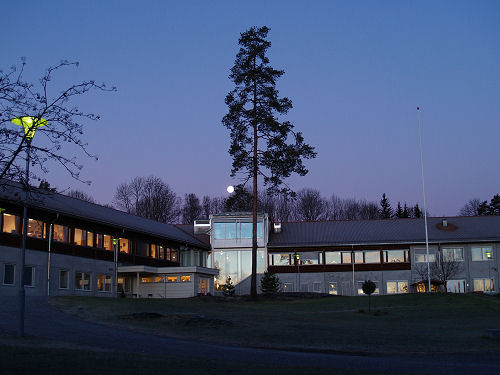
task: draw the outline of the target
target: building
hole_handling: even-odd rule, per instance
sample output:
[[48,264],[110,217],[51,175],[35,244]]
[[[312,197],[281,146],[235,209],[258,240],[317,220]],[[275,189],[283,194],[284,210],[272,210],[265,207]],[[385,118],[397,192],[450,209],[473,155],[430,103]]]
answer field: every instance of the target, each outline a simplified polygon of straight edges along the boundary
[[[32,189],[28,201],[27,245],[24,278],[27,295],[51,295],[114,296],[121,294],[137,297],[170,298],[190,297],[200,294],[218,294],[229,276],[238,294],[248,294],[250,290],[252,235],[252,216],[248,213],[233,213],[213,215],[207,220],[198,220],[192,225],[170,225],[142,218],[119,211],[45,190]],[[427,265],[443,264],[454,266],[432,272],[432,290],[446,289],[451,292],[498,292],[499,278],[500,216],[428,218],[429,256],[426,249],[424,219],[410,219],[276,223],[270,220],[267,214],[259,214],[257,224],[258,247],[257,252],[258,287],[261,276],[266,269],[278,275],[284,292],[310,292],[349,296],[362,294],[361,284],[368,278],[377,284],[376,294],[390,294],[427,291]],[[4,181],[0,186],[0,295],[15,295],[19,292],[24,191],[19,184]]]
[[[186,297],[214,292],[214,277],[219,271],[201,266],[181,267],[180,258],[182,254],[196,252],[205,258],[210,249],[208,245],[173,225],[161,223],[132,215],[113,209],[45,190],[31,189],[28,200],[28,222],[24,282],[27,295],[57,295],[112,296],[122,294],[138,297]],[[20,185],[10,182],[3,182],[0,187],[0,294],[5,295],[17,295],[19,286],[21,257],[24,190]]]
[[[498,292],[499,278],[500,216],[428,218],[429,242],[429,258],[426,250],[424,219],[408,219],[308,222],[271,223],[266,215],[259,215],[258,225],[265,229],[259,230],[258,269],[259,274],[266,269],[277,274],[282,282],[283,292],[313,292],[343,295],[359,295],[363,293],[361,287],[362,283],[369,279],[377,284],[376,294],[393,294],[427,290],[427,261],[432,265],[445,260],[446,267],[440,271],[446,274],[446,285],[441,285],[442,276],[432,271],[432,290],[446,289],[451,292]],[[206,264],[220,270],[215,289],[229,276],[236,282],[237,294],[249,293],[251,237],[251,214],[228,214],[211,216],[210,235],[212,252]]]

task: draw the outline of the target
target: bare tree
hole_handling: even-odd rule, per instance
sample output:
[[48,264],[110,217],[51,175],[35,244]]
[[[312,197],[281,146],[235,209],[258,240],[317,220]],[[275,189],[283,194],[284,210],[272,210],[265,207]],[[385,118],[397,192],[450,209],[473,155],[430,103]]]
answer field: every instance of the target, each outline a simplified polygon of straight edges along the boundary
[[71,190],[66,194],[69,196],[75,198],[92,203],[95,203],[95,201],[93,197],[89,195],[82,191],[75,189]]
[[[23,59],[20,67],[13,66],[6,72],[0,71],[0,179],[9,179],[23,181],[24,171],[23,163],[20,159],[22,152],[30,145],[31,165],[37,166],[43,175],[48,172],[48,161],[56,162],[66,169],[73,178],[80,180],[80,171],[83,167],[72,154],[79,150],[86,156],[95,157],[87,151],[87,145],[81,138],[84,122],[88,120],[94,121],[99,119],[98,115],[81,111],[73,103],[78,97],[94,90],[103,91],[116,91],[114,87],[109,89],[103,84],[98,84],[91,80],[84,81],[70,86],[62,90],[53,88],[55,74],[65,69],[78,66],[77,62],[62,61],[58,64],[48,68],[45,74],[38,80],[36,85],[24,80],[25,59]],[[10,123],[12,119],[17,119],[22,126],[16,126]],[[68,156],[69,146],[77,146],[74,150]],[[31,139],[36,129],[36,140],[31,143]]]
[[278,195],[276,198],[276,202],[275,215],[277,220],[284,222],[291,221],[294,217],[295,205],[296,201],[291,197],[287,195]]
[[360,202],[359,200],[359,219],[370,220],[379,219],[380,217],[380,212],[378,206],[375,202],[369,202],[365,200],[361,200]]
[[153,176],[145,177],[136,177],[129,183],[124,182],[119,185],[115,193],[114,200],[115,204],[118,208],[130,213],[143,217],[162,222],[168,222],[173,223],[178,221],[180,213],[180,200],[167,184],[157,177]]
[[295,207],[295,215],[298,220],[309,221],[323,220],[327,218],[327,205],[325,199],[323,198],[318,190],[306,188],[301,190],[297,194],[297,199]]
[[181,211],[182,215],[182,222],[185,224],[193,224],[195,220],[199,218],[202,213],[202,208],[200,204],[199,198],[193,193],[185,194],[183,207]]
[[459,210],[459,215],[462,216],[475,216],[479,215],[479,209],[482,203],[479,198],[475,198],[470,200]]
[[[447,281],[452,279],[463,271],[464,262],[458,259],[454,253],[457,249],[447,249],[447,253],[442,250],[438,251],[435,255],[435,260],[429,264],[430,276],[432,280],[436,281],[443,286],[445,293],[447,289]],[[417,276],[417,281],[425,282],[428,278],[427,263],[423,262],[424,263],[417,263],[414,268]]]

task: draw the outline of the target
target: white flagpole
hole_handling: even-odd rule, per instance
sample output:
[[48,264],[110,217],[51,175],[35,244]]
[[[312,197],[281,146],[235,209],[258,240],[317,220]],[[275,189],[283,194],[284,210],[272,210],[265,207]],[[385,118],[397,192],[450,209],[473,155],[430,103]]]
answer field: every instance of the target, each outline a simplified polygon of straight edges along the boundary
[[428,283],[428,292],[432,291],[431,290],[430,265],[429,252],[428,229],[427,219],[426,198],[425,189],[424,170],[423,151],[421,130],[420,115],[419,106],[417,106],[417,112],[419,135],[420,154],[421,164],[422,186],[423,193],[424,219],[425,230],[426,252],[427,269]]

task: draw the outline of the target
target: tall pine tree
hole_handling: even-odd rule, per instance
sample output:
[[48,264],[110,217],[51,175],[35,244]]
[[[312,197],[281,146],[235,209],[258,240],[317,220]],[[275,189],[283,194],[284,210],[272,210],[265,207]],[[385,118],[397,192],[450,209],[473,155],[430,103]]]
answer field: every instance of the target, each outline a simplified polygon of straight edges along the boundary
[[236,87],[226,95],[225,102],[230,109],[221,122],[230,130],[231,142],[229,152],[233,159],[231,177],[241,173],[244,183],[252,179],[253,189],[252,269],[251,280],[251,294],[255,299],[257,295],[256,273],[257,247],[257,221],[258,175],[262,175],[269,194],[292,192],[288,188],[283,186],[283,179],[294,173],[305,175],[308,171],[303,164],[303,159],[315,158],[314,148],[306,144],[301,133],[294,130],[294,126],[288,121],[281,121],[281,117],[292,108],[292,102],[286,97],[280,98],[276,89],[276,82],[285,72],[271,67],[266,53],[272,44],[266,39],[269,31],[268,27],[264,26],[259,28],[253,27],[241,34],[239,40],[240,49],[229,77]]
[[389,201],[387,198],[385,193],[383,193],[382,198],[380,202],[381,210],[381,218],[384,219],[388,219],[392,217],[392,209]]

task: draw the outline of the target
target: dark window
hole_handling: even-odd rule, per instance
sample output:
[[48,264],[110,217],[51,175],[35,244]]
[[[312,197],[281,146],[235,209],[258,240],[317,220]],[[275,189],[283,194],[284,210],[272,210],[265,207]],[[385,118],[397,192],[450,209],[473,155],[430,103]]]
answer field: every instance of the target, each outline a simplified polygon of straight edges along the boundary
[[35,267],[29,266],[25,266],[24,269],[24,285],[27,286],[34,286]]
[[8,285],[14,285],[15,275],[15,265],[11,264],[5,264],[4,267],[4,277],[3,284]]

